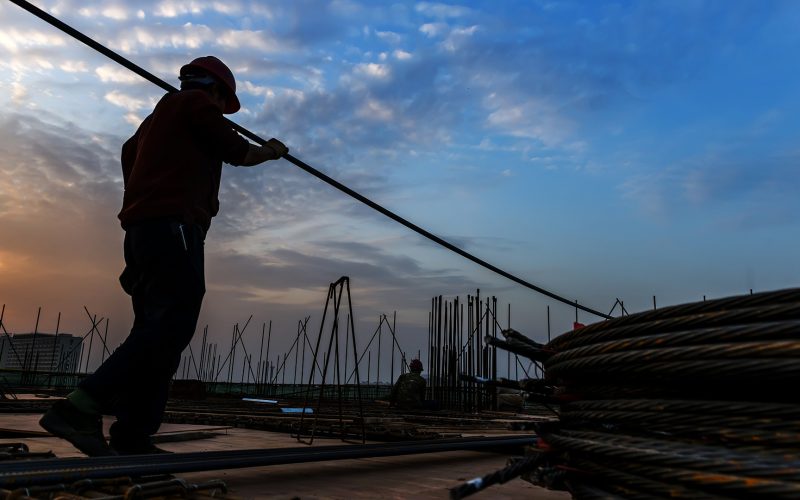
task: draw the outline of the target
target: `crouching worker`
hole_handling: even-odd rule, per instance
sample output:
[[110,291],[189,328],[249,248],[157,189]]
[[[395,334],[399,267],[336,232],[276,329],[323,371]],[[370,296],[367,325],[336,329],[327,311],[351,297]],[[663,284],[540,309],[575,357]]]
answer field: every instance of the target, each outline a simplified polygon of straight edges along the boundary
[[390,394],[390,405],[397,408],[406,410],[413,409],[421,409],[427,406],[425,399],[426,380],[420,375],[423,370],[423,365],[419,359],[413,359],[409,365],[410,372],[400,375],[394,385]]
[[[67,440],[84,453],[91,456],[155,453],[163,451],[153,445],[151,437],[159,429],[167,402],[170,380],[178,368],[181,354],[194,334],[205,290],[203,245],[212,220],[219,208],[218,193],[223,162],[237,166],[252,166],[282,157],[289,149],[275,138],[260,146],[252,144],[235,132],[223,116],[240,110],[234,76],[226,65],[212,55],[196,59],[180,69],[181,91],[164,95],[130,140],[123,145],[121,159],[125,190],[119,219],[125,232],[124,251],[125,268],[120,278],[123,289],[132,297],[134,321],[129,335],[120,347],[64,401],[57,402],[40,420],[40,425],[53,434]],[[110,444],[103,438],[102,414],[117,417],[109,430]]]

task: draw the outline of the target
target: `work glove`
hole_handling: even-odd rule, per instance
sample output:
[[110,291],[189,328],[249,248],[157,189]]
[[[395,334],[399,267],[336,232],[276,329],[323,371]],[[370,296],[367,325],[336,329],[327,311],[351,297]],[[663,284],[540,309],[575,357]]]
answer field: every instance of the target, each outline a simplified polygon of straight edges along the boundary
[[270,138],[264,145],[271,148],[275,153],[275,159],[280,158],[287,154],[289,150],[288,147],[278,140],[274,138]]

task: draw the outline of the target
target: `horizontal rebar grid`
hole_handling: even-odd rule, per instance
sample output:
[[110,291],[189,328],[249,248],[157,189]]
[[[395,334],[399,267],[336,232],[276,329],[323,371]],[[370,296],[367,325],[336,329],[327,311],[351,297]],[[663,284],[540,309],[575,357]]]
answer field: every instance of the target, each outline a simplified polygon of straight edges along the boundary
[[75,481],[81,479],[100,479],[124,476],[141,476],[256,467],[273,465],[349,459],[395,456],[456,451],[504,451],[536,443],[534,436],[518,437],[487,437],[438,440],[383,444],[327,446],[204,452],[84,458],[64,458],[56,460],[35,460],[0,464],[0,487],[13,488]]

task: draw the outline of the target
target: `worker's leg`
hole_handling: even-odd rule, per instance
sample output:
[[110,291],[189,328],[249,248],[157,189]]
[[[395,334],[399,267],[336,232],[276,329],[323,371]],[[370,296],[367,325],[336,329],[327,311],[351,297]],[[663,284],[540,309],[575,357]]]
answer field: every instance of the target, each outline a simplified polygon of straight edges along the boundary
[[[168,335],[168,342],[158,342],[150,358],[148,366],[154,368],[141,378],[140,383],[128,389],[123,397],[115,405],[115,414],[117,418],[111,429],[111,445],[120,453],[146,453],[151,446],[149,437],[157,431],[162,421],[168,397],[170,382],[179,366],[181,355],[191,339],[201,305],[199,301],[194,304],[183,304],[175,310],[176,321],[165,321],[167,325],[172,325],[173,332],[184,331],[182,335]],[[192,325],[180,323],[191,321]]]
[[203,255],[203,235],[201,229],[162,220],[143,223],[130,228],[125,235],[126,270],[123,274],[123,285],[132,295],[135,316],[133,328],[125,341],[96,372],[81,383],[80,387],[118,417],[112,435],[132,441],[146,438],[158,429],[166,402],[169,382],[179,365],[181,354],[194,334],[204,292]]

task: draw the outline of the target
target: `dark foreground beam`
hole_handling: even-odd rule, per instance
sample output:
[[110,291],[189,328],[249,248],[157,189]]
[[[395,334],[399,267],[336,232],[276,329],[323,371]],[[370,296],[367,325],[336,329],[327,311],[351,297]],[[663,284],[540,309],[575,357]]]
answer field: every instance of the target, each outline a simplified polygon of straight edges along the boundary
[[380,457],[455,451],[499,451],[507,453],[509,448],[534,445],[536,436],[513,437],[469,438],[360,445],[346,445],[315,447],[302,447],[279,449],[263,449],[106,457],[34,460],[0,464],[0,488],[16,488],[76,481],[82,479],[103,479],[125,476],[141,476],[243,468],[296,463]]

